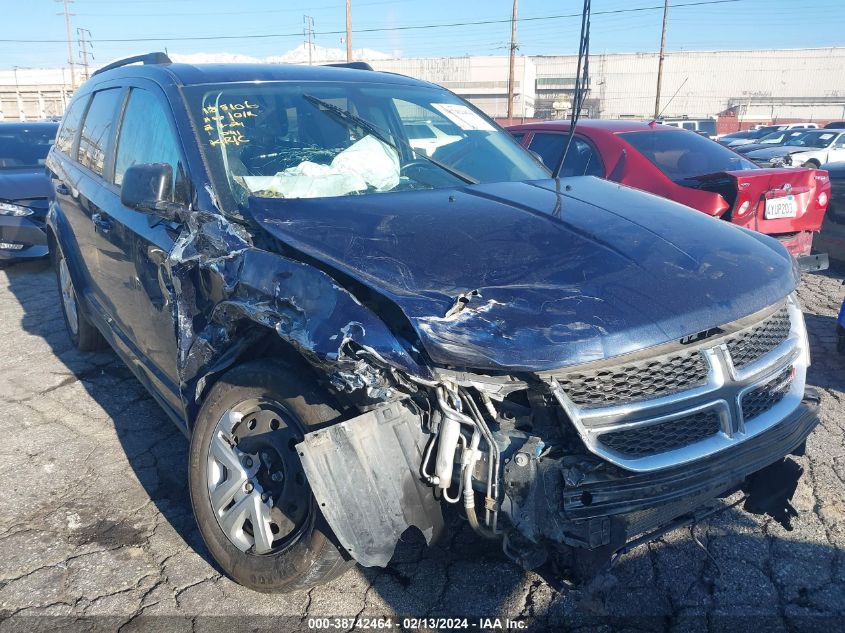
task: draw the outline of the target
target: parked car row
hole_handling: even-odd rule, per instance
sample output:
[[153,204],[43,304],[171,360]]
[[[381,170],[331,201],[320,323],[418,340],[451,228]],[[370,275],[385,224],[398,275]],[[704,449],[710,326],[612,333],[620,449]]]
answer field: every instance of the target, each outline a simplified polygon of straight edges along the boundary
[[807,131],[789,138],[782,144],[763,149],[758,149],[747,153],[746,157],[763,167],[808,167],[817,168],[826,163],[845,160],[845,129],[816,129]]
[[811,123],[792,123],[788,124],[769,125],[722,135],[717,137],[718,142],[729,147],[736,147],[757,142],[767,135],[776,132],[811,129],[818,128],[817,124]]
[[188,483],[197,524],[211,555],[231,578],[258,591],[291,591],[330,581],[355,564],[385,566],[404,531],[415,525],[430,542],[443,530],[443,506],[461,506],[471,529],[529,570],[551,559],[582,574],[604,567],[617,552],[708,516],[707,502],[742,489],[747,508],[788,524],[788,504],[802,469],[786,457],[800,452],[816,423],[819,398],[805,383],[810,347],[795,291],[800,273],[788,250],[806,252],[790,235],[809,234],[822,219],[829,185],[825,173],[812,169],[766,170],[694,132],[655,124],[583,122],[571,140],[563,123],[518,127],[509,135],[473,106],[439,86],[353,64],[340,67],[173,64],[161,53],[116,62],[100,70],[75,93],[45,165],[50,185],[46,229],[69,337],[83,351],[111,346],[190,440]]
[[565,158],[564,154],[569,138],[570,123],[563,121],[546,122],[516,126],[510,130],[527,149],[536,153],[551,171],[558,169],[561,176],[593,175],[653,193],[746,228],[777,237],[795,257],[803,258],[808,267],[818,267],[818,259],[811,257],[812,235],[820,229],[830,193],[830,186],[826,173],[813,169],[759,169],[754,163],[731,150],[694,133],[652,123],[602,120],[587,120],[579,122]]

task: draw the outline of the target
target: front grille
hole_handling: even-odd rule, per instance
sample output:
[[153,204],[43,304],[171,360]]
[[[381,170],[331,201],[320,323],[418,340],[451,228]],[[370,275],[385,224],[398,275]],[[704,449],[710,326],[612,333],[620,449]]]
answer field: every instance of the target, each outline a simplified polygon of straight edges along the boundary
[[726,343],[735,367],[740,369],[755,361],[782,343],[788,338],[790,330],[790,320],[787,308],[783,307],[762,322],[729,338]]
[[580,406],[591,407],[635,402],[673,393],[705,384],[708,371],[702,356],[699,352],[690,352],[667,357],[590,371],[569,374],[559,378],[558,382],[572,402]]
[[742,407],[743,419],[747,421],[768,411],[782,400],[790,390],[793,376],[793,367],[789,366],[781,372],[772,380],[765,384],[755,388],[746,393],[742,399]]
[[605,433],[599,436],[598,440],[607,447],[630,458],[643,457],[681,448],[712,436],[721,430],[720,418],[715,411],[709,410],[692,414],[666,422]]

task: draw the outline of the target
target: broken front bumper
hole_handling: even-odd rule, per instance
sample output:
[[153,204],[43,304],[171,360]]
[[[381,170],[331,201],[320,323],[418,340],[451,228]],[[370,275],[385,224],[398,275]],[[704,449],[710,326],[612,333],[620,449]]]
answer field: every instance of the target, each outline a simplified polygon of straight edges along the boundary
[[[777,461],[799,448],[817,424],[819,396],[814,390],[808,389],[801,403],[790,416],[770,429],[731,449],[680,467],[645,473],[633,473],[615,477],[609,476],[579,475],[578,466],[565,466],[562,462],[533,459],[521,468],[514,460],[505,471],[505,483],[509,499],[508,513],[518,531],[531,542],[539,544],[544,540],[591,549],[607,546],[617,549],[636,536],[656,529],[683,515],[693,512],[707,502],[727,492],[740,488],[748,476]],[[557,504],[547,503],[552,498],[561,499]]]

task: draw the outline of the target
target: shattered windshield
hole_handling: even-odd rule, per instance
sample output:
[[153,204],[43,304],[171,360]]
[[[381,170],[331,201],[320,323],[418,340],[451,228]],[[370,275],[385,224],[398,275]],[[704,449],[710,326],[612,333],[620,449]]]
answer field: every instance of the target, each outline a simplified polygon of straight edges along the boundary
[[238,205],[245,206],[249,197],[304,198],[340,196],[461,186],[465,184],[544,179],[550,174],[509,136],[457,96],[438,88],[375,83],[271,82],[259,84],[229,84],[197,86],[187,91],[189,107],[199,130],[200,142],[218,187],[231,194]]

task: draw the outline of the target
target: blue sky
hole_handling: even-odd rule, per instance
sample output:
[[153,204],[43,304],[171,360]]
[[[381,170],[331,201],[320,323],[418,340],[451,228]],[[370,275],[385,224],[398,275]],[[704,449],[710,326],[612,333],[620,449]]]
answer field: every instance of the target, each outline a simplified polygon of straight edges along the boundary
[[[313,16],[317,45],[342,48],[340,31],[345,28],[345,0],[235,0],[72,0],[73,26],[91,30],[96,61],[102,64],[119,57],[165,48],[175,53],[238,53],[261,57],[284,53],[302,42],[303,14]],[[679,7],[697,0],[671,0],[667,45],[672,50],[845,46],[845,0],[721,0],[720,4]],[[407,56],[474,55],[507,54],[511,0],[353,0],[353,29],[386,29],[449,23],[504,20],[500,23],[353,33],[353,45]],[[57,67],[66,64],[65,27],[59,4],[52,0],[0,0],[4,16],[1,39],[58,40],[50,42],[0,42],[0,67]],[[591,52],[653,51],[659,47],[661,10],[647,8],[662,6],[662,0],[593,0]],[[581,0],[520,0],[519,18],[540,18],[519,23],[520,51],[524,54],[564,54],[577,52],[579,17],[545,17],[580,13]],[[182,37],[254,36],[234,39],[186,40]],[[114,41],[129,38],[167,38],[159,41],[134,42]]]

